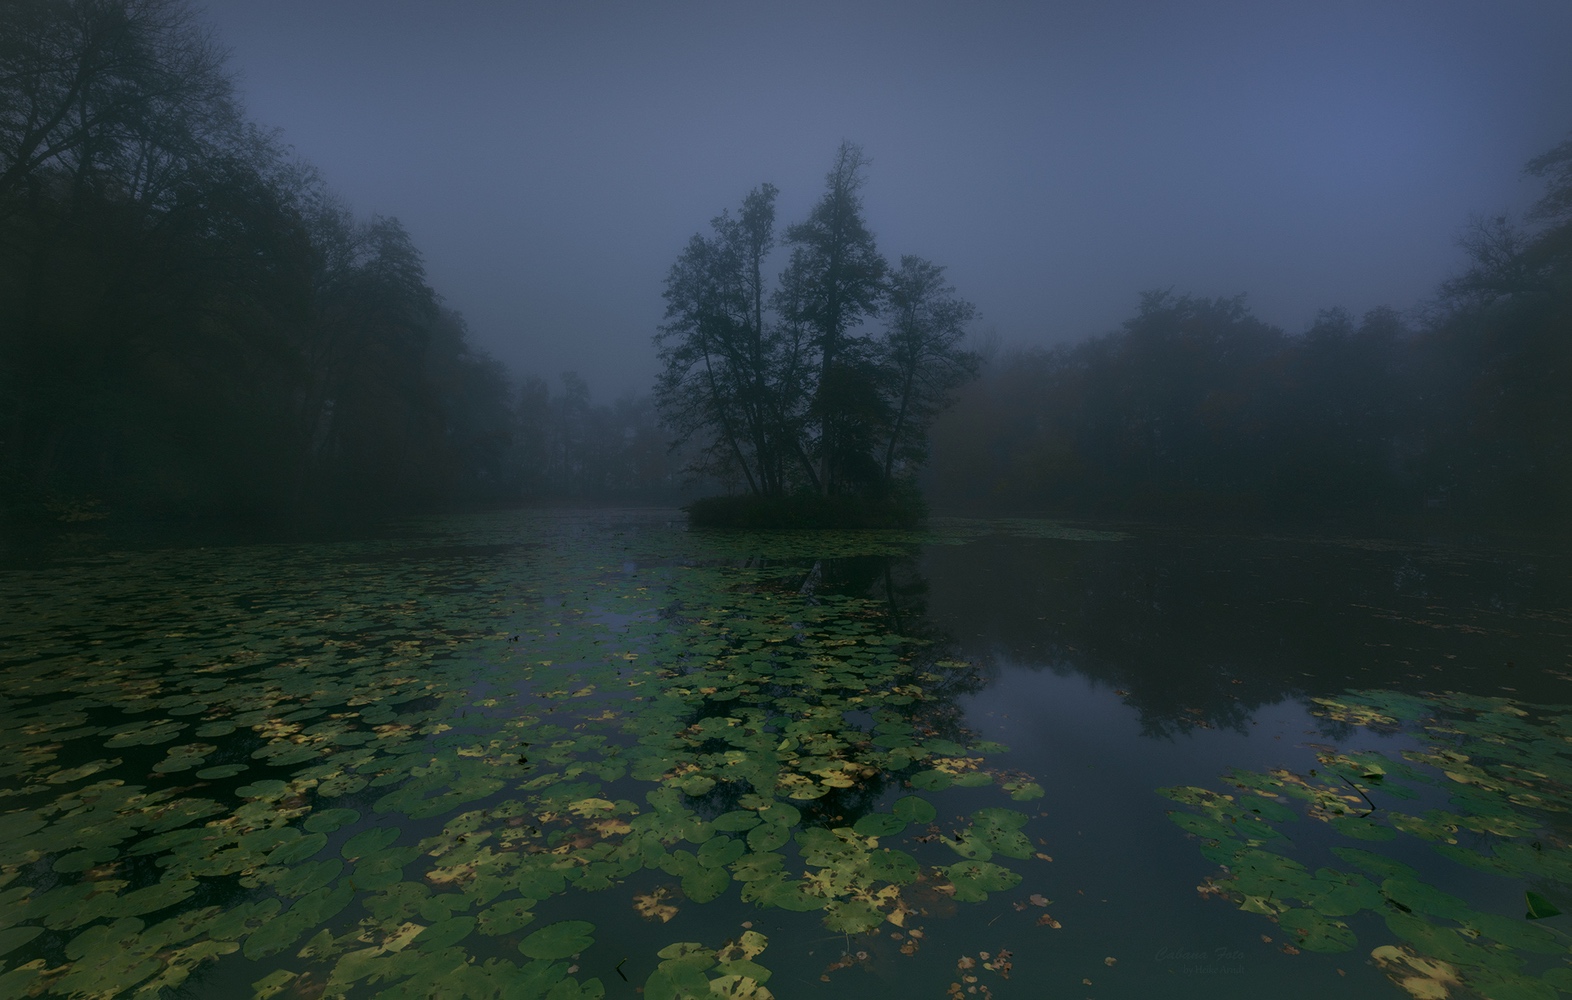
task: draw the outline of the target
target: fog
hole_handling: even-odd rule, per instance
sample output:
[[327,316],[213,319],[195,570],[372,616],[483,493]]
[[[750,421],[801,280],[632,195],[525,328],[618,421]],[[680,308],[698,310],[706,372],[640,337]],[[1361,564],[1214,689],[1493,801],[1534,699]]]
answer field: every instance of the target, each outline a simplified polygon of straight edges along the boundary
[[1572,7],[1557,1],[1500,3],[1143,4],[545,4],[238,1],[208,3],[204,16],[227,48],[250,116],[282,133],[359,215],[396,215],[424,254],[431,284],[468,319],[473,337],[517,372],[583,372],[597,398],[649,389],[657,364],[650,338],[662,318],[662,279],[689,237],[761,181],[778,185],[782,220],[804,216],[842,139],[860,143],[871,161],[864,195],[867,220],[887,256],[916,252],[937,262],[1007,344],[1040,346],[1113,330],[1151,288],[1227,298],[1243,293],[1259,318],[1298,333],[1325,307],[1414,309],[1466,261],[1456,242],[1470,216],[1522,210],[1537,194],[1521,167],[1572,128]]
[[1431,517],[1562,524],[1572,491],[1572,69],[1572,6],[1548,3],[1071,5],[596,5],[31,0],[9,6],[0,42],[0,524],[227,517],[288,522],[460,505],[559,502],[686,503],[696,525],[918,525],[930,507],[1101,517]]

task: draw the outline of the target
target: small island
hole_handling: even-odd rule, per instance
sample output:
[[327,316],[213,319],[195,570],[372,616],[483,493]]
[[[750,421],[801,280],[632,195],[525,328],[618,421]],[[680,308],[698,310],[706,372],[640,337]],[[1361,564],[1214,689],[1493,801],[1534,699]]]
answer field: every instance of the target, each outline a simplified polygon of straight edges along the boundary
[[[946,282],[943,266],[906,254],[894,268],[882,256],[864,220],[860,193],[866,161],[859,146],[843,141],[825,181],[825,191],[805,221],[789,226],[778,242],[775,230],[776,187],[766,182],[749,192],[735,216],[726,211],[711,221],[712,235],[694,234],[665,280],[666,319],[655,339],[663,367],[656,385],[656,402],[678,445],[691,447],[690,475],[729,486],[727,495],[706,497],[685,507],[693,526],[752,528],[837,528],[908,527],[921,522],[925,511],[914,477],[928,455],[928,428],[962,385],[976,376],[982,356],[966,346],[967,328],[977,311]],[[791,255],[773,289],[765,276],[766,263],[779,242]]]

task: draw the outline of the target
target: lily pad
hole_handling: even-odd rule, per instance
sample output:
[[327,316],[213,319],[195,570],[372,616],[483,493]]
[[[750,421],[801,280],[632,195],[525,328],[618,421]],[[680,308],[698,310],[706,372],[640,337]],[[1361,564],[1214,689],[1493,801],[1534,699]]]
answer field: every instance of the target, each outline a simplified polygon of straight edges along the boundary
[[905,796],[896,800],[891,807],[891,813],[896,817],[908,823],[925,824],[933,821],[936,815],[936,810],[933,805],[923,798],[916,796]]
[[724,867],[710,867],[697,870],[683,875],[681,881],[683,892],[693,901],[697,903],[709,902],[719,897],[730,883],[731,877]]
[[565,920],[546,925],[523,939],[518,946],[520,952],[533,959],[546,960],[564,959],[580,953],[593,944],[594,923],[578,920]]
[[248,769],[249,765],[241,764],[226,764],[204,768],[196,772],[196,777],[203,780],[219,780],[237,775]]
[[908,822],[890,813],[869,813],[858,819],[853,828],[859,835],[870,837],[889,836],[897,834],[906,828]]
[[784,845],[791,837],[791,828],[775,823],[763,823],[749,830],[746,837],[749,849],[757,854],[773,851]]
[[0,929],[0,955],[4,955],[29,942],[44,931],[43,926],[33,925],[22,926]]
[[1527,910],[1525,918],[1534,920],[1543,919],[1560,915],[1561,911],[1541,895],[1531,891],[1525,891],[1525,897]]
[[909,781],[912,787],[927,791],[938,791],[949,787],[954,781],[953,776],[946,772],[938,770],[925,770],[912,775]]
[[735,810],[721,815],[711,822],[716,830],[728,832],[741,832],[749,830],[758,825],[761,821],[758,813],[752,810]]
[[1296,908],[1278,914],[1278,925],[1289,935],[1294,944],[1305,950],[1328,953],[1350,951],[1358,941],[1355,936],[1345,923],[1324,916],[1312,910]]
[[988,893],[1006,890],[1020,883],[1022,876],[1008,869],[993,863],[975,860],[969,860],[948,866],[944,871],[956,889],[955,899],[966,902],[981,902],[987,898]]
[[536,901],[532,899],[514,899],[494,904],[478,914],[478,928],[481,933],[494,936],[512,933],[534,921],[535,915],[532,911]]
[[[382,851],[398,839],[399,829],[395,827],[375,827],[363,831],[350,838],[341,849],[342,857],[351,860]],[[327,838],[320,833],[313,836],[322,836],[324,844]]]
[[332,808],[314,812],[306,819],[303,826],[309,833],[330,833],[355,822],[360,818],[360,812],[346,808]]
[[318,833],[299,837],[284,843],[270,852],[267,856],[268,863],[274,865],[291,866],[312,858],[326,846],[328,839],[325,834]]
[[871,903],[858,900],[835,900],[827,903],[823,919],[824,925],[830,930],[845,933],[861,934],[879,927],[884,921],[884,914]]
[[747,853],[746,845],[744,841],[725,836],[717,836],[704,843],[696,854],[699,864],[704,867],[714,869],[733,863]]

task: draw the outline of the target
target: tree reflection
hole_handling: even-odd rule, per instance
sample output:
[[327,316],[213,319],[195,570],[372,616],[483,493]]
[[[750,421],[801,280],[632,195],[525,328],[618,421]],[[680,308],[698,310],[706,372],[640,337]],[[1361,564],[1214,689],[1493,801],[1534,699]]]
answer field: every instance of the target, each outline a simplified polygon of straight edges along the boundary
[[1561,681],[1544,671],[1561,665],[1565,624],[1552,610],[1568,606],[1566,556],[1394,544],[1221,537],[1148,530],[1123,543],[1095,544],[995,539],[962,547],[932,546],[923,555],[931,627],[951,634],[961,655],[997,669],[1001,664],[1079,674],[1124,694],[1148,736],[1166,736],[1200,727],[1243,730],[1259,708],[1289,698],[1336,694],[1348,688],[1453,689],[1495,694],[1506,688],[1529,700],[1542,688],[1544,701],[1561,699],[1550,690]]

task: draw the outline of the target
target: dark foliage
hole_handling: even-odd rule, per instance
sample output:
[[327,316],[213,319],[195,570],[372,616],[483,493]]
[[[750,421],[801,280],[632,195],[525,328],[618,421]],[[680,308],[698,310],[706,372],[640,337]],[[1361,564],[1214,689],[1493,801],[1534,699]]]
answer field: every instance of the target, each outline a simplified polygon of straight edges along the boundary
[[1549,179],[1549,191],[1531,216],[1539,228],[1523,230],[1503,219],[1477,224],[1463,240],[1474,267],[1443,287],[1439,303],[1421,320],[1407,321],[1389,309],[1376,309],[1357,322],[1343,310],[1324,310],[1310,331],[1294,337],[1253,317],[1240,299],[1210,300],[1150,292],[1120,331],[1070,346],[1011,354],[991,365],[935,427],[929,493],[940,505],[1090,512],[1205,515],[1394,515],[1427,510],[1522,523],[1562,524],[1572,505],[1572,184],[1572,141],[1529,163],[1530,172]]
[[[695,451],[688,471],[777,502],[722,504],[716,510],[745,511],[752,524],[770,510],[793,522],[836,520],[834,503],[811,515],[796,494],[863,497],[876,506],[912,479],[927,457],[927,431],[934,417],[952,400],[955,390],[974,375],[980,359],[961,344],[975,309],[955,296],[938,265],[907,255],[893,273],[880,254],[862,216],[860,192],[866,162],[857,146],[843,142],[825,182],[825,192],[805,221],[786,229],[789,260],[773,292],[767,291],[763,263],[774,245],[774,186],[764,183],[746,197],[737,217],[725,212],[712,221],[712,237],[696,233],[671,269],[666,282],[666,321],[655,339],[663,366],[655,396],[667,426]],[[881,336],[862,329],[866,321],[882,315],[887,325]]]
[[221,53],[181,0],[22,0],[5,4],[0,42],[0,519],[72,520],[104,516],[316,517],[542,494],[616,495],[669,480],[648,404],[627,401],[612,409],[590,407],[584,391],[541,413],[541,387],[529,382],[520,394],[501,365],[471,345],[464,323],[427,284],[420,252],[395,218],[357,222],[279,141],[248,123],[233,96]]

